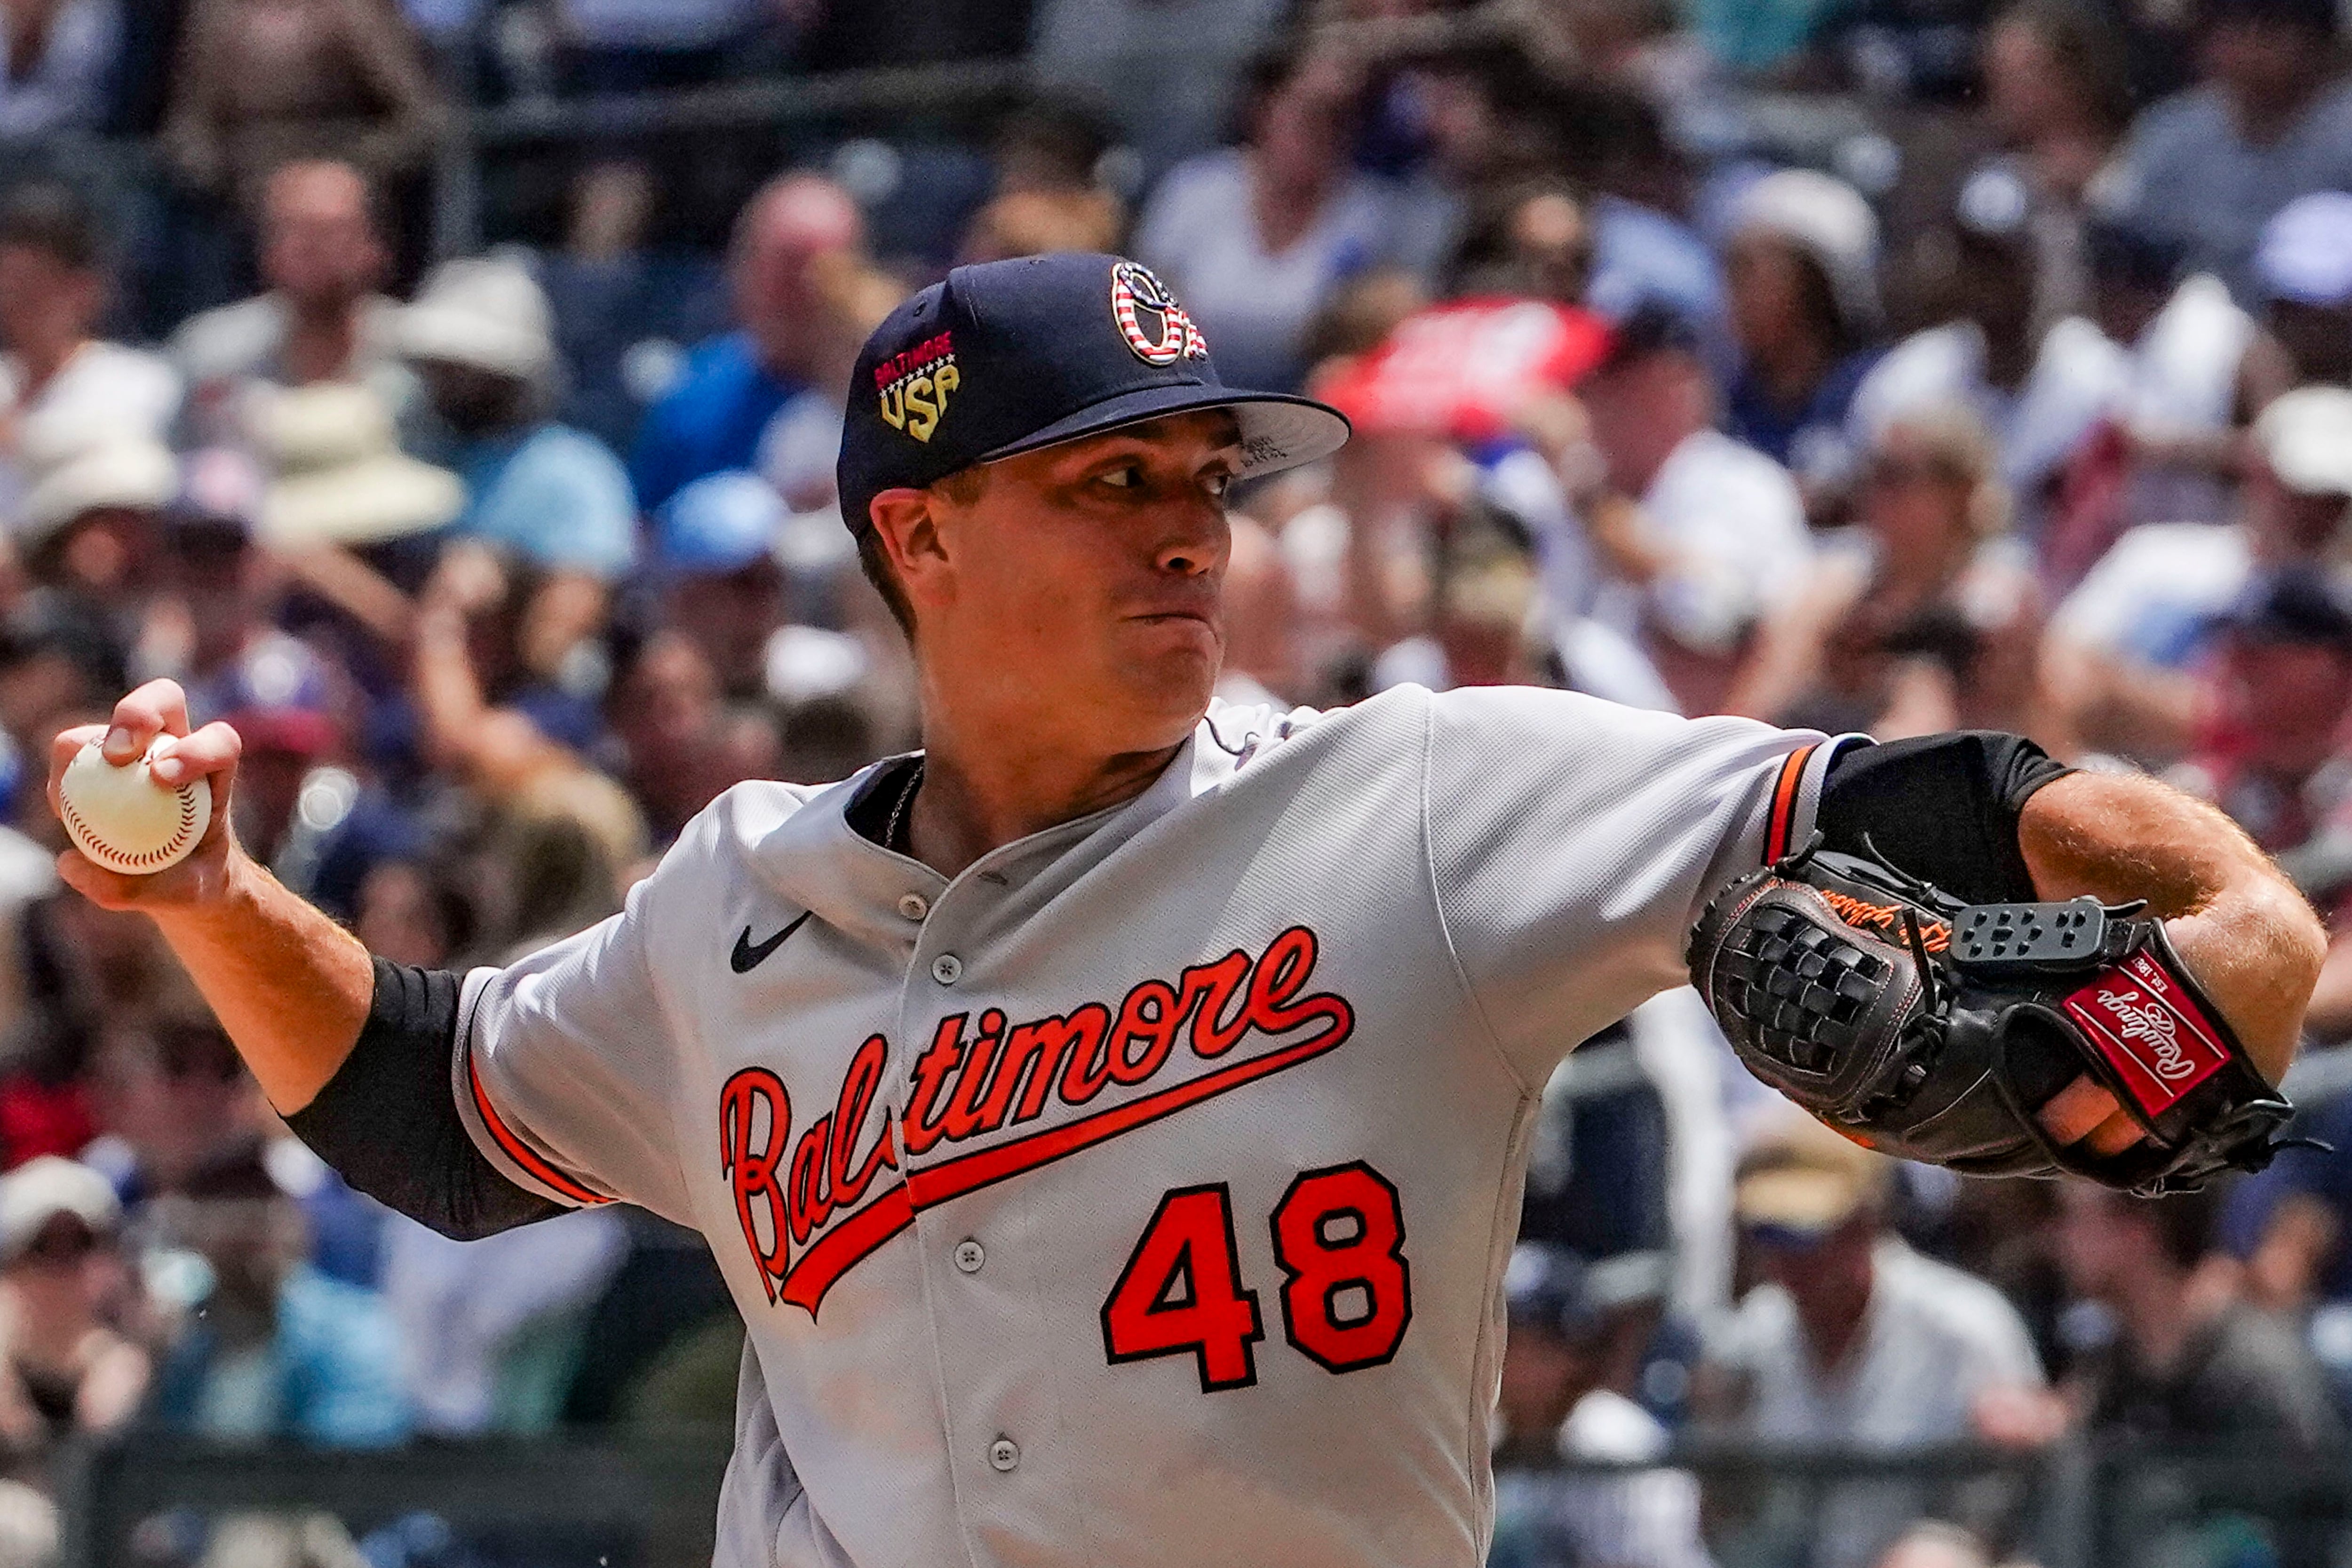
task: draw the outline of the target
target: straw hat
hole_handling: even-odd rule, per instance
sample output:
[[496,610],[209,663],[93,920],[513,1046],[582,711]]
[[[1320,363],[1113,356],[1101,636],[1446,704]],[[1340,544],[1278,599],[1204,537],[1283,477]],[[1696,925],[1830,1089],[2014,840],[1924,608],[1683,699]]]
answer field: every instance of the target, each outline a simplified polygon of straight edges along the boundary
[[455,475],[400,453],[391,416],[381,400],[364,386],[331,382],[295,389],[257,388],[248,415],[248,426],[276,475],[257,517],[260,538],[279,548],[371,544],[440,529],[457,519],[465,505],[464,487]]
[[430,274],[415,301],[399,313],[396,341],[405,357],[462,365],[535,384],[549,376],[556,363],[552,312],[543,291],[521,265],[500,257],[448,261]]
[[179,468],[171,452],[156,440],[142,436],[117,436],[43,466],[27,465],[35,476],[23,501],[18,533],[27,546],[44,542],[79,517],[100,509],[159,510],[175,499],[179,487]]

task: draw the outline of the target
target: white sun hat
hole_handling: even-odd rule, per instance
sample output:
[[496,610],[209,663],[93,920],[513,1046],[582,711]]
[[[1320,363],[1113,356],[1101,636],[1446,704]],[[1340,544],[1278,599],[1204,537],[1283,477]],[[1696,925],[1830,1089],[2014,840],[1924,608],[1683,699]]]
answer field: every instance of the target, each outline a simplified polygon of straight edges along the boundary
[[256,518],[259,538],[278,549],[376,543],[438,529],[453,521],[464,509],[465,490],[457,476],[399,452],[391,416],[379,396],[357,384],[327,383],[299,388],[256,388],[247,422],[275,475]]
[[23,500],[17,532],[26,545],[38,544],[86,513],[105,509],[156,510],[173,500],[179,487],[179,468],[172,453],[159,442],[142,436],[122,435],[100,441],[37,469]]
[[2284,394],[2268,405],[2254,425],[2254,437],[2273,473],[2289,489],[2303,494],[2352,496],[2352,390],[2313,384]]
[[1850,329],[1862,335],[1874,330],[1883,316],[1878,281],[1880,226],[1867,201],[1853,186],[1832,176],[1808,169],[1784,169],[1766,175],[1746,187],[1735,200],[1731,216],[1734,232],[1761,232],[1787,241],[1812,258],[1829,279],[1839,312]]
[[538,384],[552,372],[556,362],[552,312],[543,291],[522,264],[499,256],[446,262],[428,276],[415,302],[401,310],[396,330],[398,348],[409,359],[454,363]]

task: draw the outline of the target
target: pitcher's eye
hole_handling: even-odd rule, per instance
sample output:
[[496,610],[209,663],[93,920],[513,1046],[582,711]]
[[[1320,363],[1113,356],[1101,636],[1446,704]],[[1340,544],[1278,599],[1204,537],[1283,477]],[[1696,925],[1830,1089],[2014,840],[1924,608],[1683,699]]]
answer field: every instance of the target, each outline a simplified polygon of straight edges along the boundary
[[1125,465],[1098,476],[1098,482],[1121,488],[1134,488],[1141,483],[1141,471],[1139,465]]
[[1222,500],[1231,489],[1234,479],[1232,474],[1220,472],[1205,476],[1204,488],[1212,498]]

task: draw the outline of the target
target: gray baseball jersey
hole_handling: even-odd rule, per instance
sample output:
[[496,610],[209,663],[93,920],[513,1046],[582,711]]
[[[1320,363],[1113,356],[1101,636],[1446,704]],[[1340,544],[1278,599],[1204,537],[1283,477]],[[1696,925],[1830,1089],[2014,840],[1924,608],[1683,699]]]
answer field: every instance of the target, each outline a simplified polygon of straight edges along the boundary
[[519,963],[467,978],[454,1073],[460,1107],[483,1152],[517,1182],[570,1205],[635,1201],[706,1236],[751,1330],[719,1547],[722,1568],[1183,1563],[1415,1568],[1482,1563],[1493,1511],[1486,1440],[1503,1336],[1496,1286],[1517,1222],[1527,1132],[1547,1075],[1569,1047],[1684,976],[1685,934],[1712,892],[1809,834],[1831,746],[1738,719],[1689,721],[1551,691],[1403,689],[1331,714],[1215,707],[1162,777],[1133,802],[998,848],[951,880],[854,832],[845,809],[877,772],[823,789],[747,783],[703,813],[616,918]]

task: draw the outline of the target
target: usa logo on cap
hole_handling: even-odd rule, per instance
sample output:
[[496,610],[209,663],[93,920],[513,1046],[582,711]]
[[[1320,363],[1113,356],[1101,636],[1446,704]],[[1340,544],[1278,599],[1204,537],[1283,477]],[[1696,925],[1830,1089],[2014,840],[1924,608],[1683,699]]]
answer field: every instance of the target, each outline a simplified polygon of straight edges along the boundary
[[1154,366],[1168,366],[1182,357],[1207,358],[1209,351],[1204,338],[1168,289],[1151,271],[1137,263],[1122,260],[1112,268],[1111,301],[1114,317],[1126,342],[1137,357]]

